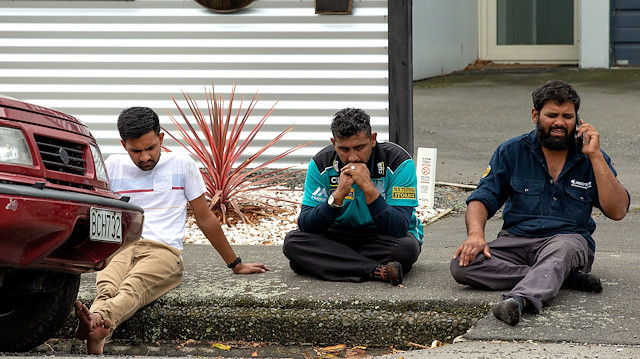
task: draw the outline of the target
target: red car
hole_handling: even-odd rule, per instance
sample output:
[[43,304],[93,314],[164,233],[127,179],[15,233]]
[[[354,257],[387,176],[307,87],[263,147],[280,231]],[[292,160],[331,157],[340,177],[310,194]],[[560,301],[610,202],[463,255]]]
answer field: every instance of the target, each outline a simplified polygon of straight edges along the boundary
[[67,114],[0,95],[0,351],[21,351],[30,350],[50,338],[63,324],[71,310],[79,289],[80,273],[103,269],[116,251],[141,237],[144,210],[111,192],[108,177],[98,145],[86,126],[81,121]]

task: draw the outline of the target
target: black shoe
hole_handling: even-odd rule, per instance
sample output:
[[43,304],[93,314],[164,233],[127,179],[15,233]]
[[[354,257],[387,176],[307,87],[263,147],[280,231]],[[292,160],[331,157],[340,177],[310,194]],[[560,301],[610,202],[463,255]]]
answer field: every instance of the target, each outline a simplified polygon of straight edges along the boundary
[[385,265],[381,265],[377,266],[371,274],[371,277],[376,280],[388,282],[395,286],[402,284],[403,278],[402,267],[400,263],[396,262],[389,262]]
[[592,274],[586,274],[581,272],[577,272],[565,280],[564,287],[567,288],[581,291],[598,293],[602,291],[603,289],[600,278]]
[[509,298],[500,302],[496,304],[492,307],[492,312],[495,317],[500,320],[512,326],[518,324],[520,319],[522,310],[522,306],[517,299],[513,298]]

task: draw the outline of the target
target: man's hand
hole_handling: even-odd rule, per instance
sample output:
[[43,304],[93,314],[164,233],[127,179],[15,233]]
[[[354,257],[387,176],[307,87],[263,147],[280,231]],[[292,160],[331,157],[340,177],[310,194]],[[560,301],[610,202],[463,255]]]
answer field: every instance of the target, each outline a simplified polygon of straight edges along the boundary
[[454,259],[459,259],[459,266],[467,266],[476,259],[477,254],[481,252],[488,258],[491,257],[488,246],[484,237],[484,230],[488,217],[488,213],[484,204],[475,200],[468,203],[465,219],[467,230],[467,239],[463,243],[454,253]]
[[582,152],[588,156],[592,166],[597,185],[599,199],[601,208],[607,217],[614,220],[620,220],[625,217],[629,207],[629,197],[628,193],[622,184],[618,181],[605,160],[599,145],[599,139],[600,135],[592,125],[585,123],[581,118],[579,120],[581,124],[577,132],[578,136],[583,136],[583,141]]
[[266,267],[266,266],[260,263],[244,263],[242,262],[238,264],[232,269],[235,275],[236,274],[244,274],[263,273],[270,270]]
[[334,198],[337,205],[342,205],[345,197],[349,194],[354,183],[355,183],[353,177],[345,172],[343,167],[343,169],[340,173],[340,175],[337,189],[333,193]]
[[454,259],[459,259],[459,266],[467,266],[476,259],[477,254],[483,251],[484,257],[491,258],[489,247],[485,240],[482,236],[469,236],[462,245],[458,247],[454,254]]
[[599,136],[600,136],[596,129],[590,124],[584,123],[583,119],[577,119],[581,122],[576,134],[578,138],[582,136],[583,140],[582,152],[589,156],[596,155],[600,155]]
[[342,168],[341,175],[344,173],[352,178],[355,183],[362,188],[370,183],[372,184],[370,177],[370,173],[368,167],[363,163],[349,163]]
[[376,200],[380,194],[371,180],[369,169],[365,163],[352,162],[354,163],[349,163],[342,168],[340,178],[341,183],[344,175],[352,180],[351,184],[354,183],[364,192],[366,203],[369,204]]

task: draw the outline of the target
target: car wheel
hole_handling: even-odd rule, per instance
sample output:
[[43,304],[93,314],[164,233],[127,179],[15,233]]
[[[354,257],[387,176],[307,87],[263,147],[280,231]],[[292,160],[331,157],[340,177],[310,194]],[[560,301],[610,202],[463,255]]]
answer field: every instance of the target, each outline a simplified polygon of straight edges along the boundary
[[31,350],[52,337],[62,326],[70,313],[79,289],[80,275],[76,274],[56,274],[62,277],[59,288],[43,293],[33,293],[23,292],[19,294],[8,296],[3,296],[0,301],[0,352],[19,352]]

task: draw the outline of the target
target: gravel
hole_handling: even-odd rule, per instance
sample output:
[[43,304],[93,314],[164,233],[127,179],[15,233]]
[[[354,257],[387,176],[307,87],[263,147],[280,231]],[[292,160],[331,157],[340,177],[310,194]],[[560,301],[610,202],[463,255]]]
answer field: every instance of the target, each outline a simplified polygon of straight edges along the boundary
[[[296,219],[298,215],[300,206],[282,202],[278,205],[289,210],[288,214],[278,214],[277,216],[263,217],[256,223],[250,224],[239,222],[234,225],[223,224],[222,228],[227,238],[231,244],[244,245],[282,245],[285,234],[290,231],[297,228]],[[434,208],[429,208],[425,206],[418,206],[417,211],[418,217],[422,220],[424,225],[428,225],[443,216],[453,213],[463,213],[466,209],[465,201],[471,192],[466,186],[442,185],[437,184],[434,193]],[[197,226],[193,217],[188,217],[187,222],[187,232],[184,239],[184,243],[208,244],[208,241]],[[272,192],[268,195],[280,198],[285,198],[300,203],[303,195],[302,190],[291,191],[289,188],[279,191]]]

